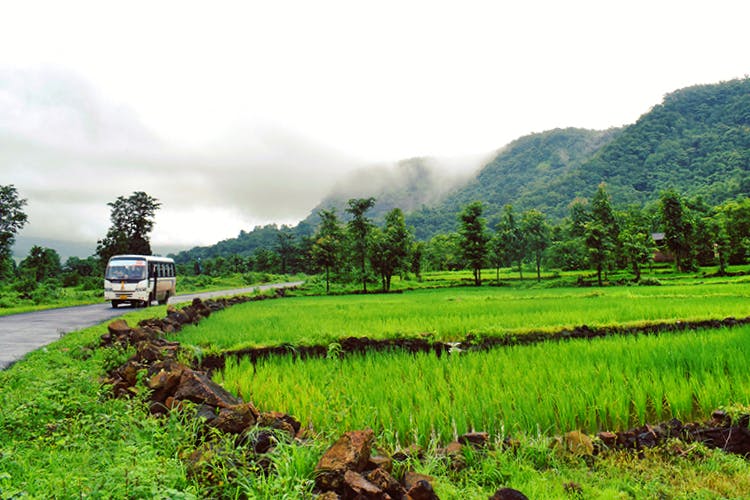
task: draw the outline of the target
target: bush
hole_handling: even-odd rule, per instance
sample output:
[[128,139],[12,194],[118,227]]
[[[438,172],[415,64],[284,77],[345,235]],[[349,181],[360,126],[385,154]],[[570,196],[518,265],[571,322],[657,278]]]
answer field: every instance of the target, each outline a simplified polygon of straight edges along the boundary
[[648,277],[649,278],[643,278],[639,281],[639,285],[642,286],[660,286],[661,282],[657,279]]

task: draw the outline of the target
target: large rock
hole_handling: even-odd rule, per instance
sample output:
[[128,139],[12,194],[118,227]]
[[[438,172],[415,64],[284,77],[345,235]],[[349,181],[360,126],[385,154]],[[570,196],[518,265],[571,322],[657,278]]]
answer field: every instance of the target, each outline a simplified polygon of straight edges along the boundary
[[316,485],[321,491],[332,490],[339,492],[343,491],[344,476],[347,471],[362,472],[368,463],[374,438],[374,432],[370,429],[351,431],[346,433],[323,454],[316,467]]
[[203,373],[192,370],[184,370],[181,377],[179,385],[174,395],[177,400],[187,400],[199,404],[205,404],[221,408],[229,408],[240,404],[242,401],[230,393]]
[[521,492],[517,490],[510,488],[501,488],[496,491],[493,496],[488,499],[491,500],[529,500],[528,497]]
[[257,409],[250,403],[246,403],[226,408],[221,408],[216,418],[208,424],[226,433],[236,434],[240,434],[256,424],[259,413]]
[[424,479],[422,479],[414,483],[403,498],[407,500],[439,500],[439,498],[435,492],[430,482]]
[[367,479],[357,472],[347,470],[344,474],[344,497],[348,498],[382,500],[392,498],[384,492],[381,488],[367,480]]
[[262,427],[268,427],[283,431],[293,438],[297,435],[301,427],[301,423],[293,417],[284,413],[272,411],[261,413],[258,419],[258,425]]
[[750,456],[750,430],[746,427],[737,425],[730,427],[719,427],[698,429],[690,431],[690,435],[694,440],[699,441],[709,447],[721,449],[728,452],[746,456]]
[[391,498],[396,499],[402,498],[406,493],[406,489],[392,476],[388,472],[381,468],[377,468],[368,472],[365,477],[369,482],[379,487],[383,491],[388,494]]

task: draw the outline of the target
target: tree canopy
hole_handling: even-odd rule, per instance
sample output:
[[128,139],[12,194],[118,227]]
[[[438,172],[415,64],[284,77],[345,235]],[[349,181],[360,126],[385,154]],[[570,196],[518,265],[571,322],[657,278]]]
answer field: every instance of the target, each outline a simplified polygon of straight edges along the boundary
[[152,253],[150,243],[149,234],[152,230],[154,225],[154,215],[161,205],[156,198],[150,196],[144,192],[135,192],[128,197],[120,196],[113,202],[107,203],[111,208],[111,220],[112,224],[105,238],[97,242],[97,253],[104,264],[111,256],[119,254],[139,254],[148,255]]

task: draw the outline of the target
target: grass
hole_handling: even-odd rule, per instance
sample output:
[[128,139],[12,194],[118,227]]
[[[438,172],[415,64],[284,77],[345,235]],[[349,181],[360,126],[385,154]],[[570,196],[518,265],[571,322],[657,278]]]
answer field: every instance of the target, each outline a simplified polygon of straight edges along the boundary
[[457,341],[469,334],[480,336],[494,336],[585,325],[594,326],[623,325],[684,320],[722,319],[729,316],[742,317],[750,315],[750,287],[740,281],[725,284],[681,285],[657,287],[561,288],[470,287],[417,290],[401,294],[309,297],[294,297],[279,301],[254,302],[238,306],[210,318],[199,326],[185,329],[178,338],[181,342],[198,345],[209,351],[221,351],[288,343],[295,345],[327,345],[349,336],[377,338],[428,336],[437,340]]
[[[204,467],[195,471],[188,456],[204,446],[206,437],[191,420],[176,413],[167,418],[149,418],[141,400],[114,400],[99,380],[107,368],[121,364],[128,352],[95,349],[105,324],[69,334],[0,373],[0,498],[311,498],[315,463],[346,420],[353,425],[372,414],[383,421],[397,399],[364,399],[374,386],[396,389],[410,398],[392,418],[394,426],[381,426],[379,446],[395,448],[399,436],[427,436],[427,459],[397,466],[398,471],[410,466],[435,478],[435,490],[442,499],[485,499],[503,485],[519,489],[532,498],[747,498],[750,487],[750,462],[718,451],[677,443],[637,456],[616,452],[588,460],[551,448],[549,435],[569,412],[563,404],[553,405],[548,422],[537,427],[503,421],[494,438],[513,432],[521,442],[517,450],[465,451],[467,469],[456,473],[436,454],[438,427],[451,410],[451,399],[464,402],[466,427],[501,421],[490,412],[512,396],[511,375],[520,389],[523,374],[538,377],[546,397],[553,372],[567,370],[573,379],[566,389],[579,389],[568,406],[574,408],[587,397],[583,389],[605,379],[659,373],[652,383],[676,392],[675,407],[689,400],[714,404],[748,404],[746,370],[735,358],[746,356],[742,329],[627,339],[619,338],[521,347],[484,353],[498,358],[481,357],[480,353],[441,358],[382,353],[373,357],[321,360],[324,387],[304,376],[295,382],[279,368],[309,373],[314,364],[296,364],[282,358],[262,364],[263,377],[242,376],[253,385],[238,391],[253,398],[261,410],[291,411],[260,394],[264,390],[278,397],[301,393],[318,398],[341,382],[340,390],[311,410],[311,418],[296,415],[319,431],[315,439],[299,444],[282,442],[270,458],[276,471],[267,475],[249,460],[249,451],[231,440],[219,440],[211,449],[217,453]],[[743,316],[747,295],[738,279],[706,279],[701,285],[682,277],[675,286],[591,289],[543,289],[526,282],[508,288],[426,290],[390,296],[294,298],[238,306],[212,316],[206,325],[242,310],[234,325],[243,330],[268,305],[282,306],[271,311],[284,321],[273,324],[266,338],[239,338],[239,342],[282,343],[281,331],[293,343],[316,338],[318,323],[333,320],[331,331],[339,335],[338,325],[356,323],[358,310],[369,332],[380,331],[382,335],[407,335],[386,321],[392,315],[409,326],[409,315],[422,310],[422,322],[431,312],[440,317],[455,306],[458,317],[452,329],[464,322],[481,333],[497,322],[500,328],[526,328],[529,322],[554,326],[554,315],[564,315],[567,309],[552,306],[559,299],[578,313],[603,322],[642,321],[641,304],[658,303],[670,320],[706,314]],[[633,421],[656,415],[657,408],[640,394],[651,390],[631,382]],[[135,310],[124,316],[132,325],[140,318],[165,315],[165,307]],[[583,427],[601,418],[615,418],[595,407],[593,417],[585,410],[580,417]],[[602,357],[598,373],[581,358],[588,350]],[[360,376],[359,391],[349,395],[342,377]],[[647,342],[675,339],[679,343],[665,349]],[[411,417],[415,427],[397,431],[396,423]],[[525,406],[530,413],[545,410],[534,399]],[[545,305],[537,313],[526,315],[535,301]],[[414,297],[415,308],[398,300]],[[482,381],[473,390],[470,375]],[[708,375],[685,377],[685,370]],[[626,358],[625,366],[614,364],[620,356]],[[229,390],[238,390],[237,381],[228,383]],[[538,370],[544,362],[557,368]],[[649,361],[661,368],[642,367]],[[614,401],[617,390],[605,395]],[[687,356],[698,364],[685,365]],[[464,424],[456,418],[456,432]]]

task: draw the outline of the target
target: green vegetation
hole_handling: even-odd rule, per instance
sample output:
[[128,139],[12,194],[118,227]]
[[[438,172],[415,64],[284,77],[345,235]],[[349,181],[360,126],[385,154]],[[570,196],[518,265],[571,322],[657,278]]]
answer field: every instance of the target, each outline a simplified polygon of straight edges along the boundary
[[[131,354],[126,351],[93,348],[106,328],[102,325],[63,337],[0,374],[0,464],[0,497],[113,497],[206,498],[305,498],[311,495],[316,461],[342,430],[370,425],[378,432],[377,447],[390,454],[403,443],[420,442],[426,445],[425,458],[396,465],[396,474],[410,467],[435,477],[434,489],[442,499],[485,499],[501,486],[513,486],[533,498],[565,498],[576,494],[591,498],[743,498],[750,489],[750,467],[745,459],[698,445],[674,443],[636,455],[611,451],[593,458],[568,454],[552,446],[552,435],[562,430],[616,428],[667,418],[699,416],[717,407],[747,408],[750,392],[745,373],[750,328],[540,344],[442,356],[393,352],[336,358],[336,343],[330,343],[331,359],[297,361],[284,357],[260,361],[254,369],[246,361],[230,362],[220,376],[228,389],[252,400],[262,410],[289,411],[314,431],[312,440],[292,443],[282,440],[269,458],[273,471],[266,473],[253,460],[249,445],[203,432],[187,412],[149,418],[144,399],[114,400],[99,382],[106,369],[119,365]],[[192,336],[223,323],[252,324],[259,315],[267,338],[252,339],[253,344],[304,343],[325,313],[343,324],[362,323],[369,332],[385,336],[418,334],[429,329],[410,331],[383,319],[391,316],[409,326],[409,316],[436,317],[435,339],[445,332],[467,333],[460,325],[475,325],[478,332],[580,323],[581,314],[589,324],[747,314],[746,277],[696,278],[692,275],[659,274],[660,281],[676,284],[657,287],[545,288],[531,281],[510,280],[517,272],[506,268],[500,276],[513,286],[427,289],[393,294],[305,297],[248,303],[218,312],[196,328],[174,337],[187,344]],[[438,454],[438,447],[471,428],[493,432],[490,450],[464,450],[465,470],[455,470]],[[426,274],[424,283],[474,282],[472,272]],[[165,315],[165,307],[135,310],[124,317],[133,325],[140,318]],[[215,440],[202,468],[195,468],[190,457],[210,439]],[[506,436],[518,441],[511,449],[500,445]]]
[[584,325],[596,326],[637,324],[647,322],[668,322],[678,318],[682,320],[721,319],[750,316],[750,290],[744,277],[725,284],[691,284],[655,287],[612,287],[603,289],[490,287],[424,289],[401,294],[341,296],[293,297],[280,301],[263,301],[240,305],[208,319],[196,327],[187,328],[178,335],[180,341],[216,351],[285,344],[300,345],[325,345],[352,336],[376,339],[421,336],[443,341],[459,341],[469,334],[484,336],[521,335],[526,332]]
[[508,435],[560,434],[576,428],[592,434],[602,430],[623,430],[643,424],[666,421],[674,417],[684,421],[705,417],[721,405],[746,404],[750,399],[750,382],[747,377],[746,359],[750,354],[750,327],[727,330],[713,330],[655,336],[623,337],[510,347],[486,352],[451,353],[438,357],[433,353],[384,352],[327,359],[296,360],[290,357],[261,360],[254,365],[247,357],[238,362],[231,358],[216,379],[225,387],[265,406],[283,408],[324,434],[339,434],[351,429],[372,428],[393,448],[416,442],[426,446],[432,439],[445,444],[472,430],[484,430],[501,440]]

